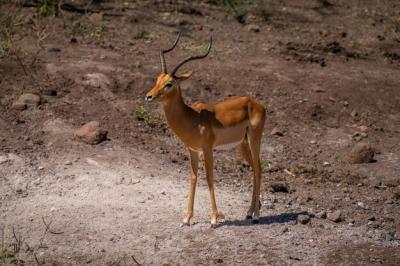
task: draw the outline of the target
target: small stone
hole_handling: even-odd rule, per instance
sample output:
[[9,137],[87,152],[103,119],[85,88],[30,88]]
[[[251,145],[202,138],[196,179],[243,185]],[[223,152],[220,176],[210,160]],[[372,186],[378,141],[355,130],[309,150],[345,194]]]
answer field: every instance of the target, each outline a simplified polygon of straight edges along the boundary
[[357,117],[359,115],[357,111],[353,110],[351,113],[352,118],[353,117]]
[[323,161],[323,166],[327,167],[331,165],[330,163],[325,161],[324,163]]
[[383,187],[382,184],[381,180],[377,179],[378,178],[373,178],[372,180],[371,178],[370,184],[372,188],[379,189]]
[[274,182],[270,184],[270,186],[273,192],[281,192],[288,193],[289,191],[289,187],[287,183],[281,182]]
[[83,79],[82,83],[89,86],[96,88],[109,89],[112,84],[111,80],[104,74],[102,73],[87,73],[83,78]]
[[289,231],[289,228],[288,227],[284,227],[281,231],[282,235],[283,234]]
[[357,143],[352,149],[349,154],[348,157],[349,162],[354,164],[367,163],[373,162],[375,153],[374,149],[367,143]]
[[361,133],[357,132],[352,135],[352,139],[357,142],[361,141],[363,139],[368,137],[368,134],[366,133]]
[[24,93],[26,94],[22,94],[14,103],[13,102],[12,109],[19,110],[24,110],[29,106],[37,107],[41,102],[41,100],[40,96],[35,94],[29,93]]
[[284,134],[282,131],[275,127],[276,128],[273,128],[272,132],[271,130],[271,135],[281,136],[285,135]]
[[68,165],[72,165],[72,162],[71,161],[67,161],[63,164]]
[[23,103],[18,102],[14,102],[11,107],[12,109],[21,111],[26,109],[27,107],[27,105]]
[[318,143],[314,140],[312,140],[311,139],[310,144],[316,144]]
[[246,31],[253,32],[260,32],[260,26],[255,24],[249,24],[250,25],[247,25],[246,29],[248,30]]
[[99,143],[107,139],[107,131],[102,129],[100,126],[99,122],[95,121],[92,121],[87,123],[77,130],[75,132],[75,138],[83,142],[94,145]]
[[360,132],[367,133],[369,129],[367,126],[363,125],[362,125],[357,128]]
[[103,21],[103,14],[99,13],[94,13],[89,16],[89,21],[91,21],[93,23],[98,23],[102,21]]
[[316,214],[315,216],[320,219],[326,219],[327,215],[328,214],[324,211],[321,211],[317,213]]
[[340,222],[341,220],[342,222],[342,216],[341,211],[337,210],[338,211],[331,212],[327,214],[327,216],[328,220],[332,221],[336,223]]
[[297,221],[302,224],[306,224],[310,221],[310,217],[309,215],[301,214],[297,216]]
[[367,207],[363,202],[357,202],[357,206],[363,209],[367,210],[368,209],[368,205]]

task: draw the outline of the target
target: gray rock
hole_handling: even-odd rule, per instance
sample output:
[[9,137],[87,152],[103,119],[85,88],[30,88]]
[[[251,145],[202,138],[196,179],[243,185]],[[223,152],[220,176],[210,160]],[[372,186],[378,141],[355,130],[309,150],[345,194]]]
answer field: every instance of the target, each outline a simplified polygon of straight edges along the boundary
[[287,183],[281,182],[274,182],[270,184],[270,186],[272,190],[272,192],[281,192],[288,193],[289,191],[289,187]]
[[89,20],[93,23],[99,23],[103,21],[103,14],[99,13],[94,13],[89,16]]
[[356,128],[361,132],[366,133],[368,133],[369,129],[367,126],[363,125],[360,126]]
[[92,121],[87,123],[77,130],[76,130],[74,134],[76,139],[85,143],[87,143],[93,145],[97,144],[107,139],[107,131],[102,129],[100,126],[99,122],[95,121]]
[[331,212],[327,214],[328,221],[329,220],[337,223],[343,220],[342,214],[341,211],[337,210],[338,211]]
[[301,214],[297,216],[297,221],[302,224],[307,224],[310,220],[311,219],[309,215],[303,214]]
[[246,29],[248,30],[246,31],[253,32],[260,32],[260,26],[256,24],[249,24],[250,25],[247,25]]
[[285,135],[284,134],[282,131],[275,127],[275,128],[272,129],[271,134],[272,135],[281,136]]
[[111,87],[112,83],[108,77],[105,74],[101,73],[89,73],[84,76],[84,80],[82,82],[83,84],[88,85],[92,87],[105,89],[109,89]]
[[375,152],[373,148],[367,143],[357,143],[352,149],[348,155],[348,161],[353,164],[368,163],[372,162],[374,159]]
[[34,94],[30,93],[23,93],[12,105],[12,109],[19,110],[23,110],[27,108],[27,106],[31,106],[36,107],[41,104],[41,99],[39,95]]
[[352,139],[357,142],[358,142],[368,137],[368,134],[366,133],[361,132],[361,133],[359,132],[357,132],[352,135]]

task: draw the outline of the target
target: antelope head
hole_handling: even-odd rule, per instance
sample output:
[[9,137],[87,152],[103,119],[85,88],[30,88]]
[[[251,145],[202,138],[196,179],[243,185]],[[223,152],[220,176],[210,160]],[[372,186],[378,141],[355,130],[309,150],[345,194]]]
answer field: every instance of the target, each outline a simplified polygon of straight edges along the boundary
[[149,90],[145,97],[145,101],[150,101],[154,100],[158,98],[164,99],[171,95],[176,94],[179,87],[179,82],[187,79],[192,75],[192,71],[180,74],[177,74],[178,69],[186,63],[190,61],[205,58],[209,53],[211,49],[212,43],[212,37],[210,36],[208,47],[206,53],[200,55],[194,56],[190,56],[180,61],[170,73],[167,72],[167,69],[164,54],[169,52],[173,50],[176,46],[180,38],[180,32],[177,36],[171,47],[160,51],[161,74],[159,75],[153,88]]

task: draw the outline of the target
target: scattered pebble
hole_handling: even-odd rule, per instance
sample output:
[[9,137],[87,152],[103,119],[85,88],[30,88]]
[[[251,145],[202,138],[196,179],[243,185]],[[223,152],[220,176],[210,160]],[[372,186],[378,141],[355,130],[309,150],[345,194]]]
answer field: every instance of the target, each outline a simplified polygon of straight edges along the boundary
[[302,224],[307,224],[310,220],[311,219],[309,215],[303,214],[301,214],[297,216],[297,221]]
[[289,187],[287,183],[281,182],[274,182],[270,184],[270,186],[272,190],[272,192],[281,192],[288,193],[289,191]]
[[357,143],[352,149],[348,155],[348,160],[349,162],[354,164],[367,163],[373,162],[375,153],[374,149],[367,143]]
[[89,16],[89,21],[93,23],[98,23],[103,21],[103,14],[99,13],[94,13]]
[[11,108],[17,110],[24,110],[29,106],[37,107],[41,103],[41,99],[39,95],[34,94],[30,93],[26,93],[24,94],[23,94],[13,103]]
[[368,205],[367,207],[363,202],[357,202],[357,206],[363,209],[367,210],[368,209]]
[[327,214],[327,216],[328,220],[332,221],[336,223],[337,223],[343,220],[341,211],[337,210],[338,211],[331,212]]
[[77,130],[75,132],[75,138],[80,141],[90,144],[94,145],[99,143],[107,139],[107,131],[101,128],[99,122],[95,121],[90,121],[92,122],[87,123]]
[[280,136],[284,136],[284,133],[276,127],[274,128],[273,128],[270,135]]
[[253,32],[260,32],[260,26],[255,24],[249,24],[250,25],[247,25],[246,29],[248,30],[246,31]]
[[367,133],[369,129],[367,126],[363,125],[362,125],[357,128],[360,132]]
[[327,215],[328,214],[324,211],[319,211],[321,212],[316,213],[315,216],[320,219],[326,219]]
[[361,133],[359,132],[357,132],[352,135],[352,139],[357,142],[358,142],[368,137],[368,134],[366,133],[361,132]]

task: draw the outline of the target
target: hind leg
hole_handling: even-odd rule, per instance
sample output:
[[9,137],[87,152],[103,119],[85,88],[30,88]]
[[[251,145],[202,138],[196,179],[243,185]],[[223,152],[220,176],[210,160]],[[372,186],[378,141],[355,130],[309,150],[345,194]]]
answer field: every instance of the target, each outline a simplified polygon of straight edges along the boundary
[[250,130],[249,135],[249,145],[251,152],[254,173],[253,196],[253,203],[254,207],[253,220],[254,223],[258,223],[259,218],[260,214],[260,210],[261,204],[260,205],[261,175],[261,168],[260,153],[260,149],[262,133],[262,126],[261,128]]
[[[247,135],[245,139],[240,145],[240,152],[244,160],[250,165],[254,172],[255,169],[254,168],[252,156],[249,144],[247,140]],[[255,186],[255,175],[253,178],[253,190],[252,195],[251,204],[248,210],[246,215],[246,219],[252,219],[255,208],[255,197],[256,193]]]

